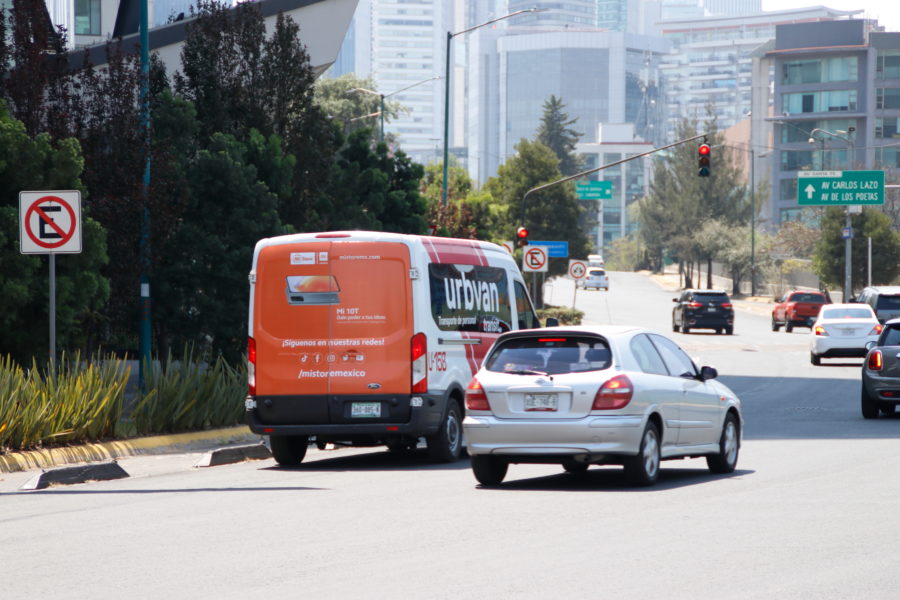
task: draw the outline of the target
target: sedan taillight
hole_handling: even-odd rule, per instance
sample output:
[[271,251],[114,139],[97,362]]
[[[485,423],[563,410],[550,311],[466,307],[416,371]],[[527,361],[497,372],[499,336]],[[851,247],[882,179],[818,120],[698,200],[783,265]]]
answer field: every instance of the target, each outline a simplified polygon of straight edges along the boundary
[[881,371],[883,364],[883,358],[881,350],[875,350],[870,352],[868,357],[867,364],[867,368],[872,371]]
[[465,405],[467,410],[480,411],[490,411],[491,407],[485,392],[477,379],[473,377],[467,387],[465,394]]
[[879,324],[875,325],[868,335],[871,336],[876,335],[880,335],[883,329],[883,325]]
[[633,385],[629,378],[625,375],[617,375],[604,383],[596,393],[591,410],[613,410],[622,408],[629,404],[633,396]]
[[732,308],[732,304],[730,303],[723,303],[719,306],[724,309],[730,309]]
[[815,326],[814,330],[814,334],[818,336],[827,336],[829,335],[825,329],[824,327],[819,325],[820,326]]

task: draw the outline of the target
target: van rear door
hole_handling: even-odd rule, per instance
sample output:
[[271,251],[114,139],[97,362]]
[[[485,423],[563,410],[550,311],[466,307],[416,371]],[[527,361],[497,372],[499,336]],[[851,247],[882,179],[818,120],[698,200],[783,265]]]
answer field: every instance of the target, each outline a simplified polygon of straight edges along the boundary
[[[352,416],[352,396],[410,393],[410,343],[412,332],[411,285],[409,275],[409,253],[406,245],[398,243],[325,240],[268,246],[261,251],[257,261],[254,306],[254,334],[257,352],[257,397],[274,399],[267,409],[263,402],[259,410],[264,423],[307,424],[348,422]],[[358,404],[359,411],[372,410],[370,417],[405,421],[402,415],[375,409],[373,405]]]

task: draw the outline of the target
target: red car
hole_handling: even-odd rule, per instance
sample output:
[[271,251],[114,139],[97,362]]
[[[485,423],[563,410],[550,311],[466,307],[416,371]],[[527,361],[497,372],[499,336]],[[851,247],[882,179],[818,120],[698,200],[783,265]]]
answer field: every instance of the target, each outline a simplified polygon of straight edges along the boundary
[[810,327],[815,320],[822,306],[831,302],[824,293],[816,291],[803,291],[796,290],[787,292],[776,303],[772,312],[772,331],[778,331],[782,325],[788,333],[795,327]]

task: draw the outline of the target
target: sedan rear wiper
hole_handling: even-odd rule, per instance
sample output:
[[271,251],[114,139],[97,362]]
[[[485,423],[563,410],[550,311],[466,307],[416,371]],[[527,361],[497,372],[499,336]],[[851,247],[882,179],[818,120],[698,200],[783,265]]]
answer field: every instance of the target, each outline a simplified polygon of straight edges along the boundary
[[505,371],[509,374],[526,375],[533,375],[546,376],[549,374],[541,371],[531,370],[513,370],[509,371]]

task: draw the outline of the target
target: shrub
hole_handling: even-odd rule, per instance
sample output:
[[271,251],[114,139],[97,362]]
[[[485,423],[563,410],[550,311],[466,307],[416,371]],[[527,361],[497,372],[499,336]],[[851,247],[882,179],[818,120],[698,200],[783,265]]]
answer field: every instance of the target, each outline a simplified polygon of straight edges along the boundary
[[547,317],[554,317],[558,319],[560,325],[580,325],[584,316],[584,312],[573,308],[552,306],[547,305],[545,308],[537,310],[537,315],[542,322],[546,322]]

